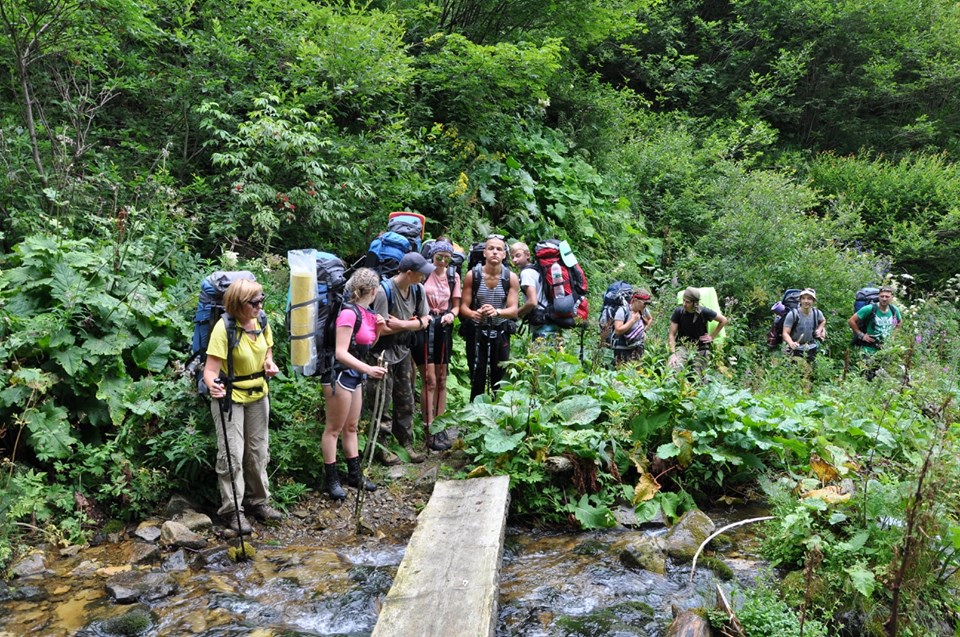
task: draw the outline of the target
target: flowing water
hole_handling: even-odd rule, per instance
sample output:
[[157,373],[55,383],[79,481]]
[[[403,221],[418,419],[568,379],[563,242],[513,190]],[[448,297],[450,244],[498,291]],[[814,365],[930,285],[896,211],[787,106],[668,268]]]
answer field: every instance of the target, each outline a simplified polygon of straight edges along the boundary
[[[110,635],[111,621],[136,609],[150,621],[150,628],[139,634],[155,636],[252,637],[360,636],[372,633],[379,604],[388,591],[404,552],[404,544],[369,539],[335,549],[308,543],[282,546],[258,545],[254,560],[234,564],[222,548],[194,555],[191,569],[170,573],[178,588],[172,595],[134,605],[116,604],[104,590],[107,577],[131,567],[122,565],[122,546],[111,545],[87,549],[74,557],[57,559],[49,565],[54,572],[38,580],[10,582],[18,598],[0,602],[0,637],[28,635],[99,637]],[[618,558],[623,545],[640,534],[661,534],[663,530],[626,530],[562,535],[542,534],[511,528],[507,535],[501,579],[498,637],[659,637],[669,624],[671,604],[681,608],[714,605],[716,576],[700,566],[692,584],[688,584],[689,565],[670,565],[664,576],[625,567]],[[757,574],[751,534],[740,528],[723,557],[746,584]],[[718,526],[729,520],[714,516]]]

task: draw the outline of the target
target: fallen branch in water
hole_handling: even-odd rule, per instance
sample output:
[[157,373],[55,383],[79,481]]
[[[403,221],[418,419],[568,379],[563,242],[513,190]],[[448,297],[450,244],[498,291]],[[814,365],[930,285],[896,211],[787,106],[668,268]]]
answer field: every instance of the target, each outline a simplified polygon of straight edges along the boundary
[[738,521],[727,525],[716,531],[705,539],[701,544],[695,554],[692,561],[691,570],[689,581],[692,582],[694,577],[697,560],[699,556],[707,544],[713,539],[727,530],[750,523],[769,520],[773,519],[774,516],[765,516]]

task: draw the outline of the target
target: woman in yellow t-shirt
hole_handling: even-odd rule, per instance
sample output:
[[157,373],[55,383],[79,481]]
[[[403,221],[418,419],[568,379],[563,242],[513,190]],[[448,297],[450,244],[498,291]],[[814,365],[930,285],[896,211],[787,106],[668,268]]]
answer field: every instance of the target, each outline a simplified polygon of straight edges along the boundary
[[[233,282],[224,294],[224,310],[232,319],[235,345],[232,349],[232,383],[227,378],[228,339],[226,316],[213,327],[207,349],[203,378],[211,397],[211,410],[216,426],[218,449],[216,468],[222,504],[217,512],[225,526],[240,534],[253,532],[243,511],[263,521],[278,520],[283,516],[269,504],[269,493],[266,467],[269,460],[268,438],[269,405],[267,379],[279,372],[272,355],[273,338],[269,325],[260,320],[264,299],[262,287],[254,281],[241,279]],[[231,398],[227,400],[227,384],[232,385]],[[241,504],[238,516],[235,503]]]

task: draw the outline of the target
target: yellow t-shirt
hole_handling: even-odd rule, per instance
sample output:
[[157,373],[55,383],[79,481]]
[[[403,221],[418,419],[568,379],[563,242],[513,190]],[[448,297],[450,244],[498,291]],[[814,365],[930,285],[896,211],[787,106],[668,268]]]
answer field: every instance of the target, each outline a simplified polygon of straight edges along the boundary
[[[262,333],[253,338],[238,327],[238,343],[233,352],[233,376],[238,377],[263,371],[267,350],[273,347],[272,331],[268,323]],[[250,403],[261,399],[268,394],[268,386],[265,378],[261,377],[240,381],[235,381],[232,396],[233,401],[237,403]],[[221,373],[227,376],[227,336],[224,320],[220,320],[215,325],[211,333],[206,354],[222,359]]]

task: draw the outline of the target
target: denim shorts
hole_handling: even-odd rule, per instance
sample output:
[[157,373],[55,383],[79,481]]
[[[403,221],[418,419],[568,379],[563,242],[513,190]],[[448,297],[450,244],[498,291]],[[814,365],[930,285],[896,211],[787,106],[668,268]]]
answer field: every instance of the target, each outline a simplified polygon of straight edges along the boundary
[[349,369],[332,369],[325,372],[321,377],[321,384],[326,385],[331,385],[335,375],[337,385],[347,391],[352,393],[363,383],[363,375],[355,370]]

